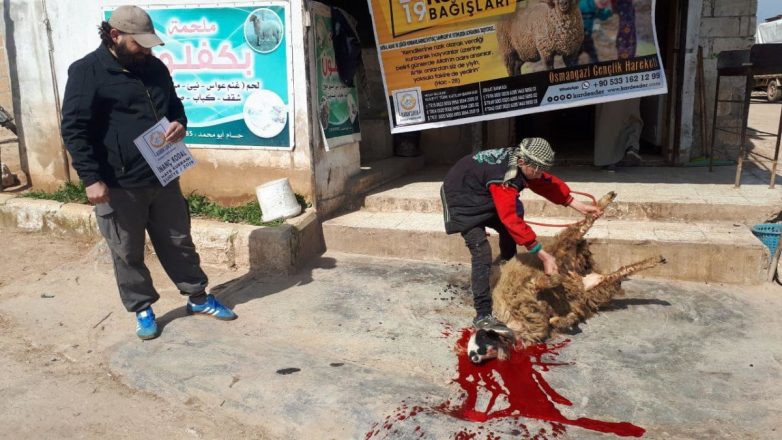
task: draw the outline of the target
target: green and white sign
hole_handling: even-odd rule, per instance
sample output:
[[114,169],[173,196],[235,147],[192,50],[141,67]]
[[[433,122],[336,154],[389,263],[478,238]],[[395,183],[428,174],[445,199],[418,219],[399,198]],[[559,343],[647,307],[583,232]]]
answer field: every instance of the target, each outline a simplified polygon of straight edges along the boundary
[[319,3],[313,3],[311,9],[315,35],[315,44],[317,76],[318,106],[318,117],[325,137],[327,149],[361,140],[358,112],[358,94],[356,88],[347,86],[341,81],[338,71],[332,37],[332,28],[331,9],[326,5]]
[[[153,49],[154,53],[168,68],[171,73],[178,96],[183,102],[188,119],[186,143],[191,147],[291,149],[294,144],[293,133],[293,105],[291,79],[291,52],[288,2],[278,1],[233,3],[231,7],[144,7],[152,19],[157,33],[166,44]],[[104,15],[107,20],[112,11],[106,10]]]

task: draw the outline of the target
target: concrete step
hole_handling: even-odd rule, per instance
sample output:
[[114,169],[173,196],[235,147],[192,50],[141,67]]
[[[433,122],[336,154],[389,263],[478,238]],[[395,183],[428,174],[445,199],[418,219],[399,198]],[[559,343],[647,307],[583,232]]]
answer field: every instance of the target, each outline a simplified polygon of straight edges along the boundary
[[[773,217],[782,209],[775,199],[745,197],[739,194],[731,194],[731,188],[715,194],[683,197],[679,188],[660,188],[659,191],[648,191],[638,195],[634,191],[618,192],[617,200],[610,206],[605,215],[605,219],[701,222],[722,221],[745,224],[756,224]],[[399,212],[442,213],[442,206],[439,194],[440,182],[417,182],[409,185],[397,185],[393,187],[385,187],[367,196],[364,201],[363,209],[373,212]],[[521,194],[526,216],[547,217],[576,218],[581,215],[572,209],[551,203],[528,189]],[[606,187],[591,192],[597,199],[612,189]],[[579,200],[590,201],[586,196],[575,195]]]
[[[676,222],[600,219],[587,235],[597,263],[603,271],[610,271],[648,257],[662,255],[668,260],[667,264],[642,273],[637,276],[704,282],[713,282],[737,284],[759,284],[764,282],[769,258],[768,250],[745,226],[727,222]],[[469,262],[469,254],[460,235],[445,235],[442,214],[426,212],[374,212],[362,210],[334,218],[323,223],[324,235],[328,251],[417,260],[452,262]],[[536,231],[544,245],[561,229],[536,226]],[[569,218],[527,218],[532,221],[542,221],[554,223],[568,223]],[[497,236],[492,234],[490,241],[497,256]]]
[[393,156],[383,159],[369,162],[361,165],[360,172],[351,178],[349,185],[350,191],[356,195],[363,194],[376,188],[408,174],[413,173],[423,168],[426,160],[423,156],[413,157],[401,157]]

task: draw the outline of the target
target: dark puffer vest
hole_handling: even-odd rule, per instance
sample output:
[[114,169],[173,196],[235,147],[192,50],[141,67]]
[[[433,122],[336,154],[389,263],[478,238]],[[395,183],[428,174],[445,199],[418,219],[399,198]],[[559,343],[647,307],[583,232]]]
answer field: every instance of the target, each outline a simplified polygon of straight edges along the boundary
[[524,178],[518,167],[519,147],[508,147],[482,151],[474,155],[467,156],[459,160],[446,175],[441,191],[446,232],[449,234],[465,232],[474,227],[485,223],[498,215],[488,186],[493,183],[510,185],[520,191],[524,188]]

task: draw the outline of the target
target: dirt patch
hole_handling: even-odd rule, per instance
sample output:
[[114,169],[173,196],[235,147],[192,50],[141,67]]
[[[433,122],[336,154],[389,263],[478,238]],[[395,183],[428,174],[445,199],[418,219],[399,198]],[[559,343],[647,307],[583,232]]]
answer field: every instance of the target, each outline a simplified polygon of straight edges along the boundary
[[[152,436],[171,439],[234,438],[264,439],[268,438],[259,428],[240,423],[212,408],[207,408],[197,399],[180,402],[166,401],[152,394],[129,388],[107,368],[107,348],[119,341],[132,339],[132,317],[118,307],[119,299],[116,292],[97,292],[89,286],[97,278],[103,282],[111,276],[111,266],[95,258],[99,253],[93,243],[75,242],[47,235],[0,228],[0,240],[3,244],[4,260],[0,268],[0,369],[0,385],[4,398],[0,400],[0,420],[5,438],[99,438],[140,439]],[[157,275],[160,269],[153,266]]]

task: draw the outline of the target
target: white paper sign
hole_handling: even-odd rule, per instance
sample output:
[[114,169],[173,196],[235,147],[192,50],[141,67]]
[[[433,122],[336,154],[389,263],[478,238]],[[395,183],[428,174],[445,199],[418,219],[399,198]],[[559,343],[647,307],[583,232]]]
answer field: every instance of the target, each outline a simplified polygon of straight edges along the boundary
[[165,186],[170,182],[178,177],[186,170],[194,166],[196,162],[183,142],[171,143],[165,143],[165,133],[170,123],[165,117],[133,141],[156,175],[162,185]]

